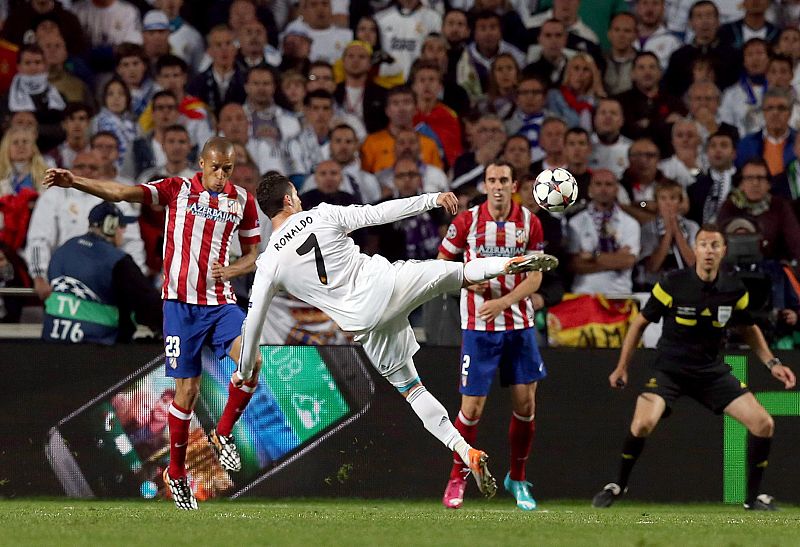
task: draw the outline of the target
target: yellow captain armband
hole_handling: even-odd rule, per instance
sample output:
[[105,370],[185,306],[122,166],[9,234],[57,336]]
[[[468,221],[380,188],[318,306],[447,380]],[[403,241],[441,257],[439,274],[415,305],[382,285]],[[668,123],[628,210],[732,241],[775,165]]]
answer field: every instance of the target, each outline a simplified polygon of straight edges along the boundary
[[672,296],[665,291],[660,284],[661,283],[656,283],[652,290],[652,295],[666,307],[671,307],[673,300]]

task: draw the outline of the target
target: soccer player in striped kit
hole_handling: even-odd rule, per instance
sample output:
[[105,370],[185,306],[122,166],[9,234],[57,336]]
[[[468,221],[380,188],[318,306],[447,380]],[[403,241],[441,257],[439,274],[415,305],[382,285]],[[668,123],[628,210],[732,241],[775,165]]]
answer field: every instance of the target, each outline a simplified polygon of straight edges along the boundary
[[[229,181],[234,166],[235,152],[232,142],[222,137],[213,137],[205,143],[199,161],[200,170],[193,178],[173,177],[134,186],[76,176],[65,169],[49,169],[45,177],[45,185],[74,188],[112,202],[127,201],[167,207],[164,247],[164,334],[167,376],[175,377],[176,395],[169,409],[170,463],[163,476],[177,507],[186,510],[197,509],[197,503],[188,480],[185,464],[190,424],[199,392],[202,368],[201,351],[204,344],[209,345],[219,359],[227,353],[236,361],[240,355],[241,330],[245,315],[238,306],[229,279],[254,271],[260,238],[257,210],[253,196]],[[229,398],[216,428],[207,437],[223,468],[229,471],[240,471],[241,460],[231,435],[232,427],[245,408],[257,385],[257,369],[251,380],[238,386],[229,385]],[[243,257],[230,265],[228,252],[234,233],[237,229]]]
[[[469,444],[475,443],[478,425],[495,372],[499,369],[501,385],[510,386],[513,411],[509,428],[510,470],[503,485],[515,498],[521,510],[534,510],[537,504],[525,479],[525,469],[534,434],[535,395],[537,382],[547,375],[535,338],[533,294],[539,289],[542,272],[532,271],[503,276],[461,289],[462,344],[460,389],[462,402],[455,426]],[[543,243],[543,231],[539,219],[527,209],[513,202],[512,195],[518,185],[513,166],[503,160],[487,165],[484,177],[487,201],[459,214],[453,221],[439,249],[439,259],[454,260],[463,253],[465,263],[485,257],[515,257],[541,250]],[[461,507],[466,486],[464,465],[460,458],[455,457],[443,499],[445,507],[456,509]]]

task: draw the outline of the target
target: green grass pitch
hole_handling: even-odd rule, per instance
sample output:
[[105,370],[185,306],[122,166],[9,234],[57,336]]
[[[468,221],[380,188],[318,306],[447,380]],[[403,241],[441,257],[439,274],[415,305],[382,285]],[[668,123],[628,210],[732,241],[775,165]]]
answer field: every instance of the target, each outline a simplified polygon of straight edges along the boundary
[[178,512],[170,502],[47,500],[0,500],[0,545],[92,545],[139,545],[171,547],[177,545],[218,545],[240,547],[249,545],[348,546],[452,546],[467,547],[502,546],[635,546],[639,547],[738,546],[800,546],[800,507],[785,507],[775,513],[748,513],[738,507],[719,504],[644,504],[625,501],[608,510],[594,510],[585,502],[545,502],[537,512],[517,511],[510,498],[499,497],[491,501],[468,499],[462,510],[446,510],[436,501],[358,500],[241,500],[203,503],[197,513]]

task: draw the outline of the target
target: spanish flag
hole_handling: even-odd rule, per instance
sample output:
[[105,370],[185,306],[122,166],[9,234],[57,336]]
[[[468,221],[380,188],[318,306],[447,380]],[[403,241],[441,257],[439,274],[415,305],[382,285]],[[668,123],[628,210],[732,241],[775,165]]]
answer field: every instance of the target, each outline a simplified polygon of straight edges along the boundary
[[637,303],[634,299],[620,300],[609,300],[601,295],[587,295],[567,294],[560,303],[548,309],[547,321],[549,342],[550,346],[605,348],[620,348],[631,321],[638,313]]

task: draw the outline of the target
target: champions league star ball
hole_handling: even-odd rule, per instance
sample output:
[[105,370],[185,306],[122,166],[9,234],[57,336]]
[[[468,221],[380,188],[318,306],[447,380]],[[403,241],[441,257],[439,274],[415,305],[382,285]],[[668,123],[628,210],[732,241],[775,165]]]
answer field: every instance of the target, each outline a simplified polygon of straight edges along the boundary
[[577,182],[572,174],[564,168],[557,168],[552,170],[546,169],[541,172],[537,177],[533,186],[533,196],[540,207],[550,212],[556,213],[564,211],[576,202],[578,195],[578,189]]

